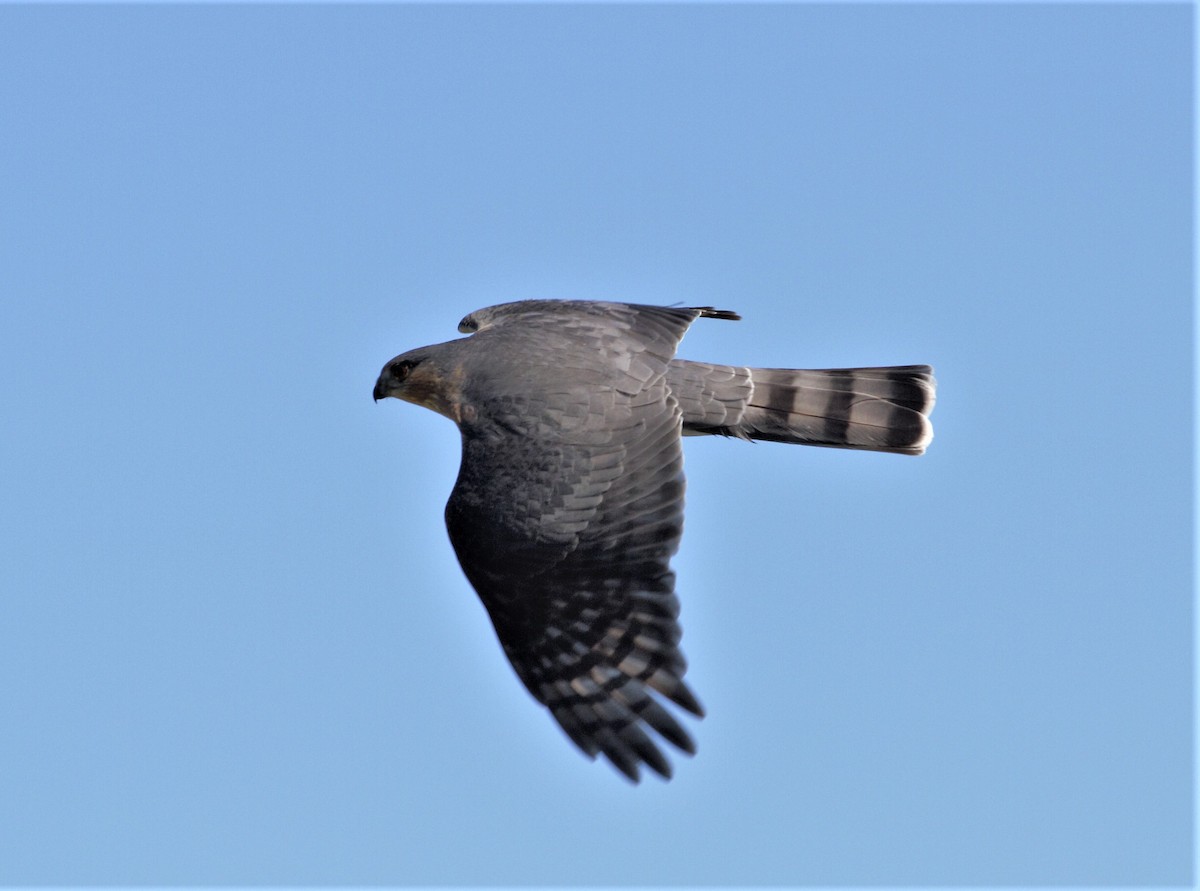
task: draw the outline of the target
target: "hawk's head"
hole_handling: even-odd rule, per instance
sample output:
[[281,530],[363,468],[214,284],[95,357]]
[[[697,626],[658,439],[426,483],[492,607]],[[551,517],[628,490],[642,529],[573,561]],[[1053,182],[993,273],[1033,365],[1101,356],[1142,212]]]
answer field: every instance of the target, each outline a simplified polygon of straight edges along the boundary
[[447,362],[438,347],[426,347],[397,356],[384,365],[372,393],[375,400],[393,397],[426,407],[457,422],[462,420],[462,402],[461,383],[463,378],[462,367],[456,362]]

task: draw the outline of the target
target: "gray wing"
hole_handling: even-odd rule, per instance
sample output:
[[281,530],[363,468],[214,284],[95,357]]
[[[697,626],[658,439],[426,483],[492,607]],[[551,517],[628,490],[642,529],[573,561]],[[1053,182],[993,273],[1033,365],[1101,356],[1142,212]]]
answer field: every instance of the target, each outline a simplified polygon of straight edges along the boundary
[[659,694],[698,717],[703,709],[683,680],[686,664],[680,649],[679,607],[669,562],[681,538],[684,483],[680,442],[681,412],[666,383],[666,369],[679,337],[701,310],[587,306],[585,314],[548,303],[522,307],[517,319],[475,314],[464,320],[465,330],[477,330],[471,361],[488,362],[489,375],[472,365],[465,392],[475,417],[463,424],[464,459],[445,517],[460,564],[485,605],[506,655],[531,694],[546,706],[570,738],[590,757],[601,753],[634,782],[642,762],[665,777],[671,766],[647,731],[652,730],[685,752],[695,751],[691,737],[654,694]]

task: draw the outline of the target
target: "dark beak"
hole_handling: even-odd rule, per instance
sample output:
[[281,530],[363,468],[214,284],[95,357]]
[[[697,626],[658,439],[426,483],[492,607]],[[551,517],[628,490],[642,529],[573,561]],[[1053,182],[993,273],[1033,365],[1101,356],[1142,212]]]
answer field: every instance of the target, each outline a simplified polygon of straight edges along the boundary
[[386,396],[383,389],[382,380],[382,376],[375,384],[373,392],[373,398],[375,402],[377,402]]

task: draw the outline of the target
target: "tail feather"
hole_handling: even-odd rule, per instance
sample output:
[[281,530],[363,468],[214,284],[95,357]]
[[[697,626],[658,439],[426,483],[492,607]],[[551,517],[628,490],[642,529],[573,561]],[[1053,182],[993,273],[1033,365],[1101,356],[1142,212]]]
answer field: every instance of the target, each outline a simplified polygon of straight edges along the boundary
[[935,402],[935,381],[929,365],[815,370],[754,369],[675,360],[670,364],[669,383],[683,411],[685,434],[721,434],[750,439],[921,455],[932,438],[932,427],[927,417]]

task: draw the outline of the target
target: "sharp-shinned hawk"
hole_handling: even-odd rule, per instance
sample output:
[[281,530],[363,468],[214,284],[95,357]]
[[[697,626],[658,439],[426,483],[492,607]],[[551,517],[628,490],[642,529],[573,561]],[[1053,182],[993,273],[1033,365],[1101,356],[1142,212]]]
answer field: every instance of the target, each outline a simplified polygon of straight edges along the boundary
[[386,363],[374,388],[374,399],[394,397],[425,406],[456,421],[462,436],[463,461],[444,516],[461,567],[482,600],[506,654],[520,679],[578,747],[591,757],[601,754],[635,783],[642,763],[667,779],[672,771],[649,729],[690,755],[696,750],[691,737],[658,696],[701,718],[704,710],[683,679],[687,665],[680,649],[679,604],[669,563],[681,540],[684,490],[680,435],[703,434],[918,455],[930,443],[935,384],[930,366],[798,370],[745,368],[674,359],[676,348],[687,327],[698,317],[737,320],[738,314],[708,307],[676,308],[601,302],[531,300],[484,308],[463,318],[458,330],[471,336],[406,352]]

